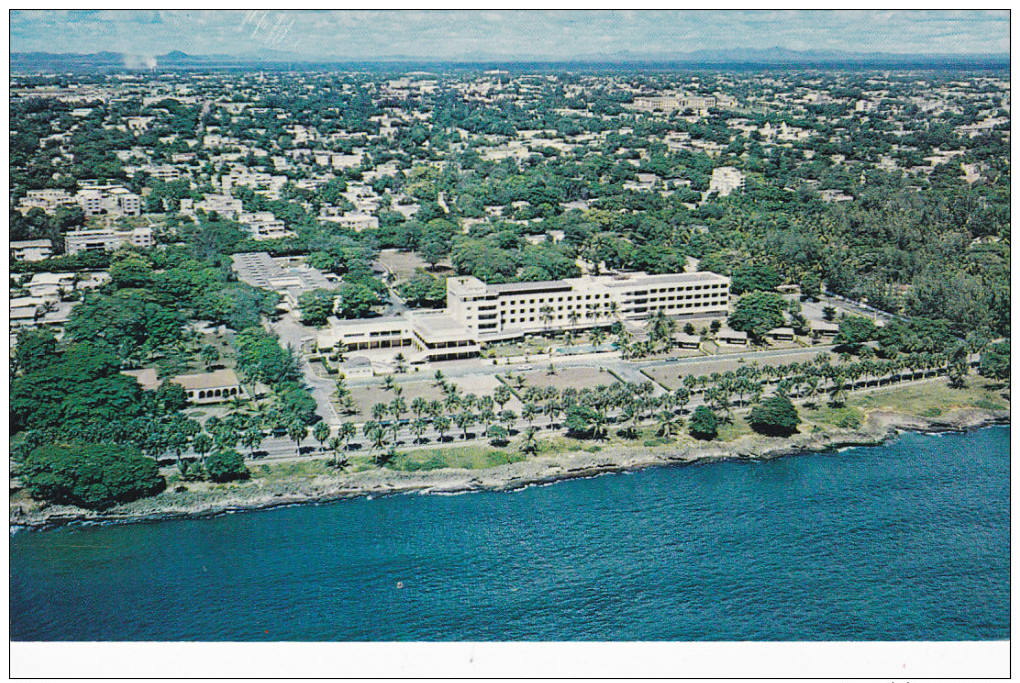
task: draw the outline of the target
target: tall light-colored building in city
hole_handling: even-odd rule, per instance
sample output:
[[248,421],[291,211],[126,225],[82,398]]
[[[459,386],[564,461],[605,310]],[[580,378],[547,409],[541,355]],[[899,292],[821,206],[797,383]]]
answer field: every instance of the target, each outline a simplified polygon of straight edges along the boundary
[[723,316],[728,312],[729,278],[710,272],[652,275],[639,273],[576,278],[558,281],[487,284],[474,277],[448,278],[447,283],[447,307],[444,311],[416,312],[363,320],[331,320],[328,328],[318,334],[317,344],[320,349],[339,348],[347,352],[399,348],[411,362],[446,360],[477,355],[483,343],[566,329],[577,330],[610,325],[617,321],[638,322],[660,313],[673,317],[694,317]]
[[660,312],[670,317],[685,317],[723,315],[728,312],[729,278],[708,272],[651,275],[640,272],[635,273],[576,278],[558,281],[487,284],[474,277],[448,278],[447,283],[447,313],[478,334],[481,340],[494,340],[559,329],[582,329],[612,324],[615,320],[636,321],[646,319]]
[[89,230],[69,232],[65,236],[65,251],[69,256],[85,251],[101,250],[106,251],[113,251],[123,246],[128,245],[143,248],[151,247],[155,244],[152,229],[147,227],[141,227],[131,230],[124,231],[104,230]]
[[716,106],[716,98],[712,96],[704,96],[689,94],[667,93],[659,96],[643,97],[635,97],[632,108],[638,111],[671,113],[676,111],[683,112],[689,110],[700,116],[707,116],[708,110]]

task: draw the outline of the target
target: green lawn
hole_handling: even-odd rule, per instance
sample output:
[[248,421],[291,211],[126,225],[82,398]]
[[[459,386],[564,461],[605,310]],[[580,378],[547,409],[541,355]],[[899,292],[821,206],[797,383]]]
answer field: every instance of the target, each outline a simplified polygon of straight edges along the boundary
[[917,385],[895,387],[867,393],[851,394],[847,405],[859,408],[867,412],[878,410],[890,410],[916,416],[934,418],[956,409],[974,407],[992,410],[1009,410],[1009,401],[1002,396],[1002,389],[992,388],[999,386],[974,375],[968,377],[966,387],[959,389],[950,388],[945,380],[941,380]]
[[446,468],[483,469],[524,460],[525,456],[519,453],[513,445],[500,449],[483,445],[400,453],[384,466],[390,469],[404,471],[431,470]]

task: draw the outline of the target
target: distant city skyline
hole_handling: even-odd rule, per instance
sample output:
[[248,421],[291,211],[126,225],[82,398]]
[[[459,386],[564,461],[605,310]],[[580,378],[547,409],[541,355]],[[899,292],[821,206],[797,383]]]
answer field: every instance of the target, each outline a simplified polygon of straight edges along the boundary
[[699,50],[780,49],[905,54],[984,54],[1009,52],[1009,11],[979,11],[471,11],[389,10],[361,11],[298,11],[264,10],[240,11],[129,10],[49,11],[11,11],[11,52],[90,53],[103,51],[118,52],[140,60],[177,50],[196,55],[239,55],[272,51],[308,59],[368,59],[398,56],[423,59],[584,59],[694,52]]

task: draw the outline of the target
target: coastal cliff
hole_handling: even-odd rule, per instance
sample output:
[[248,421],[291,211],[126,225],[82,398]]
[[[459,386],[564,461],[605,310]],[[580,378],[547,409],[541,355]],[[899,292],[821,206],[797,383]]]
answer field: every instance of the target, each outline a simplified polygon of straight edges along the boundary
[[602,448],[599,452],[573,451],[479,470],[453,469],[407,472],[378,469],[353,473],[338,472],[303,481],[287,480],[268,482],[258,478],[209,490],[168,491],[156,496],[98,512],[70,506],[47,505],[23,501],[10,504],[10,528],[46,529],[74,522],[114,523],[207,517],[234,512],[402,493],[451,494],[479,491],[504,491],[565,480],[644,468],[729,459],[762,459],[855,446],[877,445],[904,431],[937,432],[966,430],[1010,422],[1010,410],[958,409],[934,419],[883,410],[869,412],[861,428],[798,434],[785,438],[750,435],[728,442],[688,443],[652,447],[614,444]]

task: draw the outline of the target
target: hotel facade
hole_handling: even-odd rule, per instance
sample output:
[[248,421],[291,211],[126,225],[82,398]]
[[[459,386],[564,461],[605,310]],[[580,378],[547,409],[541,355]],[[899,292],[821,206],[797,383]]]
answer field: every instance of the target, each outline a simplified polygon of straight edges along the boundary
[[351,351],[400,348],[410,362],[435,361],[470,357],[477,354],[485,343],[521,338],[525,335],[608,326],[616,322],[639,322],[660,313],[673,318],[723,316],[728,313],[730,278],[709,272],[661,275],[638,273],[586,277],[555,281],[487,284],[474,277],[456,277],[447,279],[447,308],[440,312],[407,312],[397,316],[360,320],[330,320],[330,326],[317,336],[318,348]]
[[473,277],[448,278],[447,283],[447,313],[461,322],[482,341],[512,339],[528,334],[567,329],[582,329],[610,325],[616,321],[639,322],[660,312],[671,317],[690,317],[721,316],[728,312],[730,278],[710,272],[651,275],[641,272],[635,273],[576,278],[556,281],[497,284],[489,285]]

